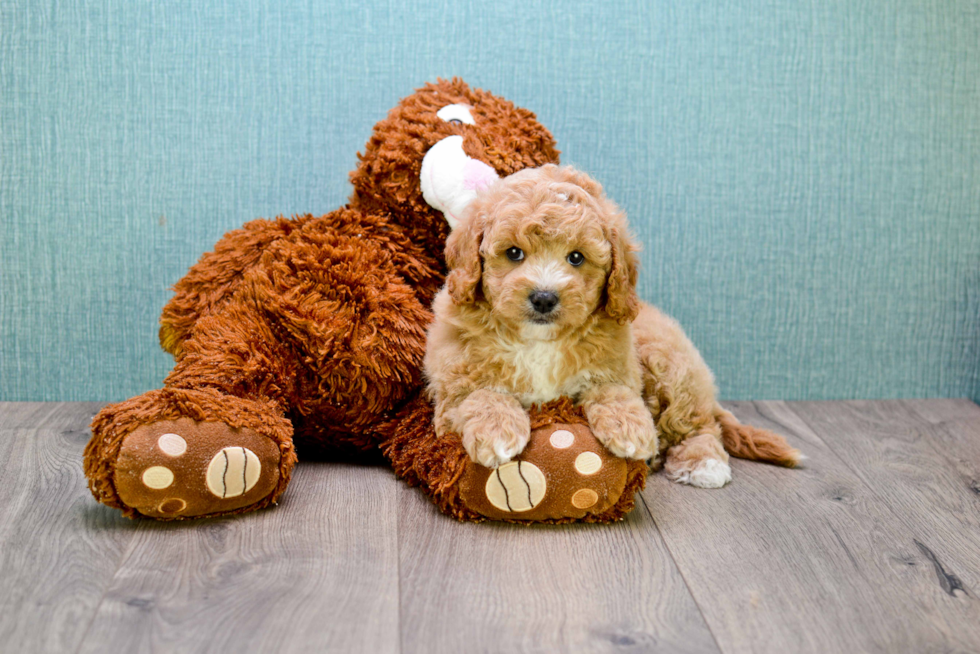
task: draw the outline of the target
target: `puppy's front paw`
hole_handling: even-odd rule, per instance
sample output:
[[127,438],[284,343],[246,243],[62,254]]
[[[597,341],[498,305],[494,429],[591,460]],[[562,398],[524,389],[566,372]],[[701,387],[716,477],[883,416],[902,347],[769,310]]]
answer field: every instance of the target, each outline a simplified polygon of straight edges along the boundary
[[462,440],[464,447],[472,460],[485,467],[496,468],[508,462],[524,450],[530,438],[530,424],[528,416],[524,411],[507,408],[492,414],[470,417],[464,424],[462,431]]
[[586,415],[594,435],[610,452],[622,458],[644,460],[652,458],[658,451],[658,433],[651,414],[641,399],[637,397],[626,401],[616,401],[604,403],[598,402],[589,403],[585,408]]

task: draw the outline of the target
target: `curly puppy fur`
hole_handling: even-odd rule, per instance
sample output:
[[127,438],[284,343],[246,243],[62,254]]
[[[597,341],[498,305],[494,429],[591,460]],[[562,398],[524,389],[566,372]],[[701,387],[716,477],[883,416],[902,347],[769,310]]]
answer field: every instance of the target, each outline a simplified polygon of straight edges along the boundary
[[435,319],[428,332],[425,368],[429,393],[436,405],[436,432],[461,434],[469,457],[487,467],[499,466],[523,451],[530,431],[526,408],[567,395],[582,406],[594,435],[619,457],[644,460],[666,454],[665,470],[672,480],[703,487],[721,487],[730,480],[729,454],[794,466],[801,457],[778,435],[741,425],[717,404],[713,375],[678,323],[636,297],[637,260],[624,213],[603,194],[600,184],[572,168],[549,165],[519,172],[492,185],[473,202],[446,243],[449,278],[433,304]]
[[635,294],[636,268],[635,245],[630,241],[625,217],[590,178],[570,168],[547,166],[518,173],[493,186],[475,201],[447,242],[447,262],[451,270],[446,287],[435,297],[435,320],[428,333],[425,369],[436,408],[436,432],[462,434],[464,446],[474,460],[489,467],[499,466],[523,451],[530,433],[526,408],[569,395],[582,405],[594,435],[615,454],[624,458],[647,459],[657,452],[657,435],[652,418],[641,398],[642,383],[639,363],[632,346],[631,322],[640,306]]

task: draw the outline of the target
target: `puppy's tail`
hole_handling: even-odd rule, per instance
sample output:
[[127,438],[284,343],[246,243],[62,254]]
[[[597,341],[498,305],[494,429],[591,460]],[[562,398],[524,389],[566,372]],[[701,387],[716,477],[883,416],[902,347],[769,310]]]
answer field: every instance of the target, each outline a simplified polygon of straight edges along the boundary
[[730,455],[740,458],[762,461],[786,467],[796,467],[805,457],[800,451],[790,446],[785,438],[773,432],[740,423],[732,413],[718,407],[716,417],[721,426],[723,445]]

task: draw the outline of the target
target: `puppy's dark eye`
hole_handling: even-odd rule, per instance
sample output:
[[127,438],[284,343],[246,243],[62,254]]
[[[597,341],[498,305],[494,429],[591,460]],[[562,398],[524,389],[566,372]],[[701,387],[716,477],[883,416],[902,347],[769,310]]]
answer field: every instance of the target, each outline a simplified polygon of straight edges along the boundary
[[517,262],[524,260],[524,252],[519,248],[515,246],[510,248],[506,250],[505,254],[510,261]]
[[566,259],[573,266],[580,266],[585,260],[584,255],[578,251],[573,251],[568,255]]
[[448,121],[450,124],[458,125],[462,125],[463,124],[462,120],[461,120],[457,118],[453,118]]

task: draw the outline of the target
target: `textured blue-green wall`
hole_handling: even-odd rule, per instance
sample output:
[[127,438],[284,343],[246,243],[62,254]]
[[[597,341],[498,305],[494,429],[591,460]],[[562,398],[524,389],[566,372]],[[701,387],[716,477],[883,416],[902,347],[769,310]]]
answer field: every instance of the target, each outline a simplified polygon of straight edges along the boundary
[[980,8],[973,0],[701,2],[432,2],[413,7],[402,0],[347,2],[13,2],[0,6],[0,400],[115,400],[159,385],[171,362],[156,346],[157,317],[172,283],[226,231],[253,217],[333,210],[349,193],[346,177],[374,122],[422,81],[455,74],[531,108],[556,135],[566,161],[592,172],[628,211],[645,247],[641,294],[678,317],[701,348],[727,398],[816,398],[980,395]]

